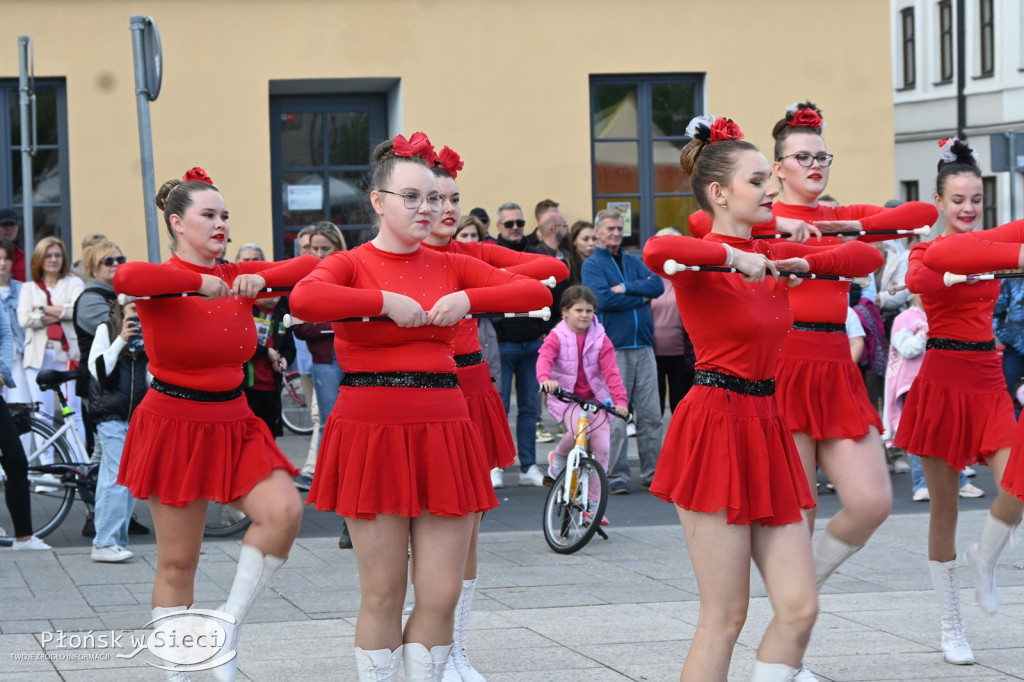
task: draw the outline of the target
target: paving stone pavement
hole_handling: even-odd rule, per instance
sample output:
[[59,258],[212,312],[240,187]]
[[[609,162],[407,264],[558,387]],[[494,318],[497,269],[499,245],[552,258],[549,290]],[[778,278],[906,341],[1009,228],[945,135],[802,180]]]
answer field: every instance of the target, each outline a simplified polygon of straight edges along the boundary
[[[593,681],[677,679],[698,618],[697,588],[679,526],[610,527],[608,542],[597,539],[576,555],[556,555],[547,548],[540,531],[488,532],[480,537],[479,584],[468,637],[470,658],[490,682],[564,680],[572,676]],[[1024,680],[1024,558],[1020,546],[1006,551],[998,569],[1002,607],[996,616],[984,616],[976,606],[966,570],[959,576],[967,630],[978,663],[972,667],[945,664],[939,649],[939,604],[931,589],[925,555],[926,513],[893,515],[863,550],[839,569],[823,590],[820,615],[805,661],[822,681]],[[163,674],[142,662],[156,659],[146,651],[129,660],[114,657],[133,648],[128,640],[119,649],[96,647],[57,649],[53,641],[43,645],[44,633],[121,633],[126,640],[147,622],[156,554],[151,536],[131,544],[138,557],[125,564],[92,563],[87,547],[68,547],[49,552],[0,552],[0,679],[83,682],[114,680],[162,681]],[[241,644],[238,679],[277,682],[284,680],[355,680],[352,641],[359,600],[358,581],[352,552],[338,549],[335,537],[299,538],[290,558],[254,612]],[[231,586],[240,540],[205,544],[197,580],[197,604],[215,609]],[[749,617],[735,650],[730,680],[746,680],[771,610],[756,570],[752,575]],[[983,510],[961,514],[960,547],[978,534],[984,518]],[[209,673],[193,673],[192,680],[213,679]]]

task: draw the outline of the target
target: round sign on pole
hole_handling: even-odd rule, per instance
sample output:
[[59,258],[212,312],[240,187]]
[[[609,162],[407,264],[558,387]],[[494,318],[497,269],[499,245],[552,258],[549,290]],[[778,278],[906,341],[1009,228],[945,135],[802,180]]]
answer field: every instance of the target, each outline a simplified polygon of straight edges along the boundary
[[153,17],[146,17],[143,32],[143,43],[146,78],[146,86],[149,101],[156,101],[161,88],[163,67],[162,62],[162,47],[159,32]]

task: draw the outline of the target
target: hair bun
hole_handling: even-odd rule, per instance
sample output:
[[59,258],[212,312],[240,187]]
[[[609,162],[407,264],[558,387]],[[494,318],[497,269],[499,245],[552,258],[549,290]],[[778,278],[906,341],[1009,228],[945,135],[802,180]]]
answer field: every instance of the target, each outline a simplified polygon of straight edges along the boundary
[[939,168],[946,164],[956,163],[977,166],[979,163],[978,158],[976,153],[970,145],[956,137],[950,137],[939,141],[940,153],[940,157]]
[[168,197],[175,188],[183,184],[181,180],[175,178],[164,183],[159,189],[155,197],[155,203],[157,208],[161,211],[165,210]]
[[392,139],[388,139],[380,143],[374,148],[372,157],[374,162],[378,164],[382,163],[388,159],[395,157]]

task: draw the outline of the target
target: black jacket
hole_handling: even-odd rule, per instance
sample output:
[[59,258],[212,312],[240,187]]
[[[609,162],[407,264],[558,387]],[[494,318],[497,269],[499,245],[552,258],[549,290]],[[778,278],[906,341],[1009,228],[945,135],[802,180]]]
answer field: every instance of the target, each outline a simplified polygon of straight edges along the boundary
[[149,387],[147,375],[148,359],[144,351],[130,352],[126,346],[118,355],[116,364],[111,368],[106,367],[102,356],[97,358],[96,367],[98,380],[90,381],[88,409],[94,423],[117,420],[128,421]]

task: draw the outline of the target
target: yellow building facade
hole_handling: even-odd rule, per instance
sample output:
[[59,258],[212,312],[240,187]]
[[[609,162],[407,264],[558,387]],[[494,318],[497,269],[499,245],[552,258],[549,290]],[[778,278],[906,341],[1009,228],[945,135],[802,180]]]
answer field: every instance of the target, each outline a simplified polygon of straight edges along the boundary
[[889,0],[718,0],[638,0],[629,4],[610,0],[223,0],[216,2],[185,0],[0,0],[0,86],[6,87],[6,160],[0,167],[0,208],[20,203],[19,136],[10,112],[17,110],[18,35],[33,37],[36,82],[54,86],[64,137],[49,151],[50,178],[59,187],[56,208],[36,221],[70,240],[77,256],[81,237],[99,231],[119,243],[132,260],[147,257],[130,20],[132,13],[153,16],[161,33],[164,63],[162,90],[151,108],[156,184],[202,165],[220,186],[231,213],[233,246],[257,241],[279,258],[286,255],[295,230],[318,215],[341,222],[354,242],[366,238],[367,210],[362,196],[369,147],[384,136],[421,130],[461,153],[466,165],[459,178],[464,213],[479,205],[493,217],[500,202],[521,203],[531,231],[533,206],[546,197],[560,202],[567,221],[588,217],[609,202],[629,202],[636,244],[666,225],[682,226],[693,203],[677,165],[680,132],[691,112],[730,116],[770,157],[772,125],[791,103],[811,99],[825,111],[827,148],[836,155],[829,192],[845,203],[884,203],[894,186]]

